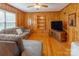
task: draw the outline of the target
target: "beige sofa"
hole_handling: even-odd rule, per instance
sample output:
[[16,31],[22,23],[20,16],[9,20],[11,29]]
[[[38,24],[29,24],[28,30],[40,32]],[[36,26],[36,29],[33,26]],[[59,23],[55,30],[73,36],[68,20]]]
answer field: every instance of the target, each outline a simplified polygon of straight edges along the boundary
[[[14,35],[13,34],[17,35],[22,38],[24,38],[24,37],[29,35],[31,31],[30,30],[30,29],[17,28],[8,28],[10,29],[5,29],[1,31],[0,30],[0,34],[8,34],[12,35],[10,34]],[[21,29],[22,32],[23,33],[18,35],[17,31],[15,30],[20,29]]]
[[[25,36],[28,35],[30,32],[27,32],[27,30],[23,30],[23,33],[19,35],[17,34],[16,30],[15,30],[16,28],[12,28],[12,29],[6,29],[6,30],[2,30],[2,31],[0,31],[0,54],[1,56],[20,56],[20,55],[23,55],[23,56],[37,56],[37,55],[39,56],[42,55],[41,51],[42,51],[42,43],[41,42],[35,41],[34,40],[33,41],[30,40],[29,42],[28,40],[22,40],[25,39]],[[26,52],[27,50],[28,52]],[[30,46],[28,47],[28,46]],[[29,31],[29,30],[28,30]],[[28,34],[27,33],[28,33]],[[30,47],[30,48],[29,48]]]

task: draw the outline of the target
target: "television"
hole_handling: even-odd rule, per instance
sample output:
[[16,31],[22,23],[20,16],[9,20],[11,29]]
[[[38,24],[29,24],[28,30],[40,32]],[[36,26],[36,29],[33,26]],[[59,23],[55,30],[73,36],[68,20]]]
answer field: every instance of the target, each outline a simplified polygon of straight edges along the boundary
[[53,29],[59,31],[63,31],[63,25],[62,21],[52,21],[51,24],[51,29]]

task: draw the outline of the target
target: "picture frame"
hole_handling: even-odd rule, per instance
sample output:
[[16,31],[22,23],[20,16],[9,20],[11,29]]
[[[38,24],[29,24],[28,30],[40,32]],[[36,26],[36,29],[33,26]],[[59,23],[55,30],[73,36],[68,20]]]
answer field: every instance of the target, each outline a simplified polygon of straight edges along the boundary
[[76,13],[71,13],[73,14],[69,14],[68,18],[69,24],[69,26],[76,26]]

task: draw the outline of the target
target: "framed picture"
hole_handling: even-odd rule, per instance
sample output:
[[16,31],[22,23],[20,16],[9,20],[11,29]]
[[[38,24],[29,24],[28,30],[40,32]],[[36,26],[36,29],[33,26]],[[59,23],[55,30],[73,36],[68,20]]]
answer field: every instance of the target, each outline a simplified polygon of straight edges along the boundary
[[68,18],[69,24],[69,26],[76,26],[76,13],[71,13],[73,14],[69,14]]

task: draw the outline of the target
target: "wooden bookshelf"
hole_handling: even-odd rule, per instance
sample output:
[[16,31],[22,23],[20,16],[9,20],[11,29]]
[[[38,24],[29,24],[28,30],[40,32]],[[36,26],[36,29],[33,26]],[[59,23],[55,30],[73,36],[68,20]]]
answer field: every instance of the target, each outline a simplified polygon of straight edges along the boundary
[[37,16],[37,28],[41,31],[45,31],[46,27],[46,20],[45,16]]

